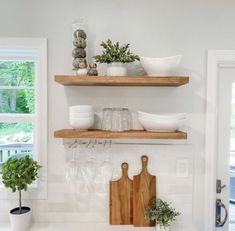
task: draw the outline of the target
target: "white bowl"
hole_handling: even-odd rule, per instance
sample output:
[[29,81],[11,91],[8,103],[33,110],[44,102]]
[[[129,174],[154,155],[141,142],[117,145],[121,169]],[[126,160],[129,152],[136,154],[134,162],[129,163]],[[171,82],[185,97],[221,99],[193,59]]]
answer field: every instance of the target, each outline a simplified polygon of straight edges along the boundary
[[185,119],[177,120],[153,120],[147,119],[140,117],[138,118],[140,122],[145,129],[149,131],[156,131],[161,132],[159,131],[167,132],[171,132],[179,130],[185,123]]
[[70,106],[69,109],[70,113],[82,113],[87,112],[85,113],[90,112],[94,112],[93,106],[89,105],[77,105],[75,106]]
[[95,116],[82,117],[76,117],[70,116],[69,119],[93,119],[94,117]]
[[90,117],[92,118],[70,118],[70,125],[75,129],[82,130],[86,130],[92,127],[94,123],[94,117]]
[[75,117],[84,118],[94,116],[94,112],[80,112],[76,113],[69,113],[70,118],[71,117]]
[[140,111],[138,111],[138,116],[147,118],[152,119],[163,119],[170,120],[174,119],[172,120],[182,119],[186,118],[186,113],[178,113],[162,114],[152,114]]
[[142,66],[149,76],[165,76],[174,75],[177,70],[179,65],[181,61],[182,55],[175,55],[177,56],[173,56],[161,58],[141,57],[140,56],[140,61]]

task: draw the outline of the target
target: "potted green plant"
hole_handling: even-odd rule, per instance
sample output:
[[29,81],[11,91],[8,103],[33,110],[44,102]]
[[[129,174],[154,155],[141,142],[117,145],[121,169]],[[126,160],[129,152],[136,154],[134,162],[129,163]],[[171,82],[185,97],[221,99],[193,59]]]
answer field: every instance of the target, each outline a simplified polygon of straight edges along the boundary
[[175,209],[171,207],[170,203],[167,202],[160,199],[156,199],[158,200],[154,200],[150,206],[146,209],[146,219],[156,221],[156,227],[157,231],[168,231],[172,222],[175,221],[177,216],[181,214],[175,210]]
[[106,63],[108,64],[107,71],[107,75],[110,76],[126,76],[127,72],[127,70],[125,64],[128,63],[134,62],[135,60],[139,60],[139,56],[135,55],[131,53],[129,48],[130,44],[128,44],[120,45],[119,42],[113,43],[109,38],[105,43],[104,40],[101,44],[101,47],[103,47],[102,55],[98,55],[94,56],[95,61],[99,63]]
[[17,157],[17,156],[9,158],[2,166],[2,175],[3,183],[6,188],[10,188],[14,192],[18,191],[19,199],[19,203],[18,207],[14,208],[15,209],[10,210],[10,219],[12,231],[27,231],[30,225],[31,219],[31,212],[32,214],[31,208],[22,205],[22,191],[27,191],[29,185],[33,183],[38,177],[38,171],[42,166],[39,165],[37,161],[35,161],[28,155],[22,156]]

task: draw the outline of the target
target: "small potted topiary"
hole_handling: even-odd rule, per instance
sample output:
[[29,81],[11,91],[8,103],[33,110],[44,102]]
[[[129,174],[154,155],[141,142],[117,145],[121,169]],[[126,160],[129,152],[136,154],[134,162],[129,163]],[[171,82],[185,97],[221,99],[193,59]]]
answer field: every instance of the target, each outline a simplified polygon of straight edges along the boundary
[[151,205],[151,206],[146,209],[146,219],[154,221],[156,221],[156,227],[157,231],[169,231],[170,226],[173,221],[175,221],[177,216],[181,214],[175,210],[175,209],[171,207],[170,203],[167,202],[160,199],[157,200],[154,200]]
[[39,165],[38,162],[33,160],[29,155],[24,156],[17,156],[9,158],[2,166],[2,175],[3,183],[6,188],[10,188],[14,192],[18,191],[19,197],[19,207],[13,208],[15,209],[10,210],[10,219],[12,231],[27,231],[30,225],[31,221],[31,208],[22,206],[22,190],[27,191],[29,185],[33,183],[38,177],[38,171],[42,166]]
[[139,60],[139,56],[132,54],[129,49],[130,44],[128,44],[120,45],[119,42],[115,43],[114,43],[109,39],[105,42],[100,43],[102,48],[103,46],[103,51],[101,55],[98,55],[94,56],[95,61],[99,63],[106,63],[108,64],[107,71],[107,75],[110,76],[126,76],[127,72],[127,70],[125,64],[134,62],[135,60]]

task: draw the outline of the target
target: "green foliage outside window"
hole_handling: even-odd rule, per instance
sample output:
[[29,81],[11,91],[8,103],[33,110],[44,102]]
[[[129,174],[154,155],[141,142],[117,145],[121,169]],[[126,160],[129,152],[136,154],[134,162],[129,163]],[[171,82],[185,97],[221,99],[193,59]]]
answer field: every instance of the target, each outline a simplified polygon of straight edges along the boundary
[[[34,70],[35,72],[35,66],[34,62],[24,61],[0,61],[0,86],[9,86],[34,87],[35,75]],[[22,89],[18,90],[10,89],[12,90],[6,89],[0,91],[0,113],[30,113],[34,112],[34,100],[35,102],[34,90],[26,90]]]

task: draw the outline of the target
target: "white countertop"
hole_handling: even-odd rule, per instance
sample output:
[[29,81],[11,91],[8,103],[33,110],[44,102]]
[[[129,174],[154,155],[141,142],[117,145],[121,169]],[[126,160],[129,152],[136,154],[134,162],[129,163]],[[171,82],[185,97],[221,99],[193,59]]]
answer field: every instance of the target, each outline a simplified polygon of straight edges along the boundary
[[[84,224],[78,223],[66,223],[62,222],[64,223],[36,223],[32,225],[29,231],[79,231],[95,231],[93,230],[100,231],[98,230],[107,231],[114,231],[118,230],[127,231],[155,231],[155,227],[145,227],[139,228],[137,229],[130,225],[131,226],[111,226],[107,224],[99,224],[91,223],[93,224],[85,223]],[[179,229],[171,229],[171,231],[196,231],[198,230],[193,227],[186,226]],[[8,224],[0,224],[0,231],[11,231],[10,225]]]

